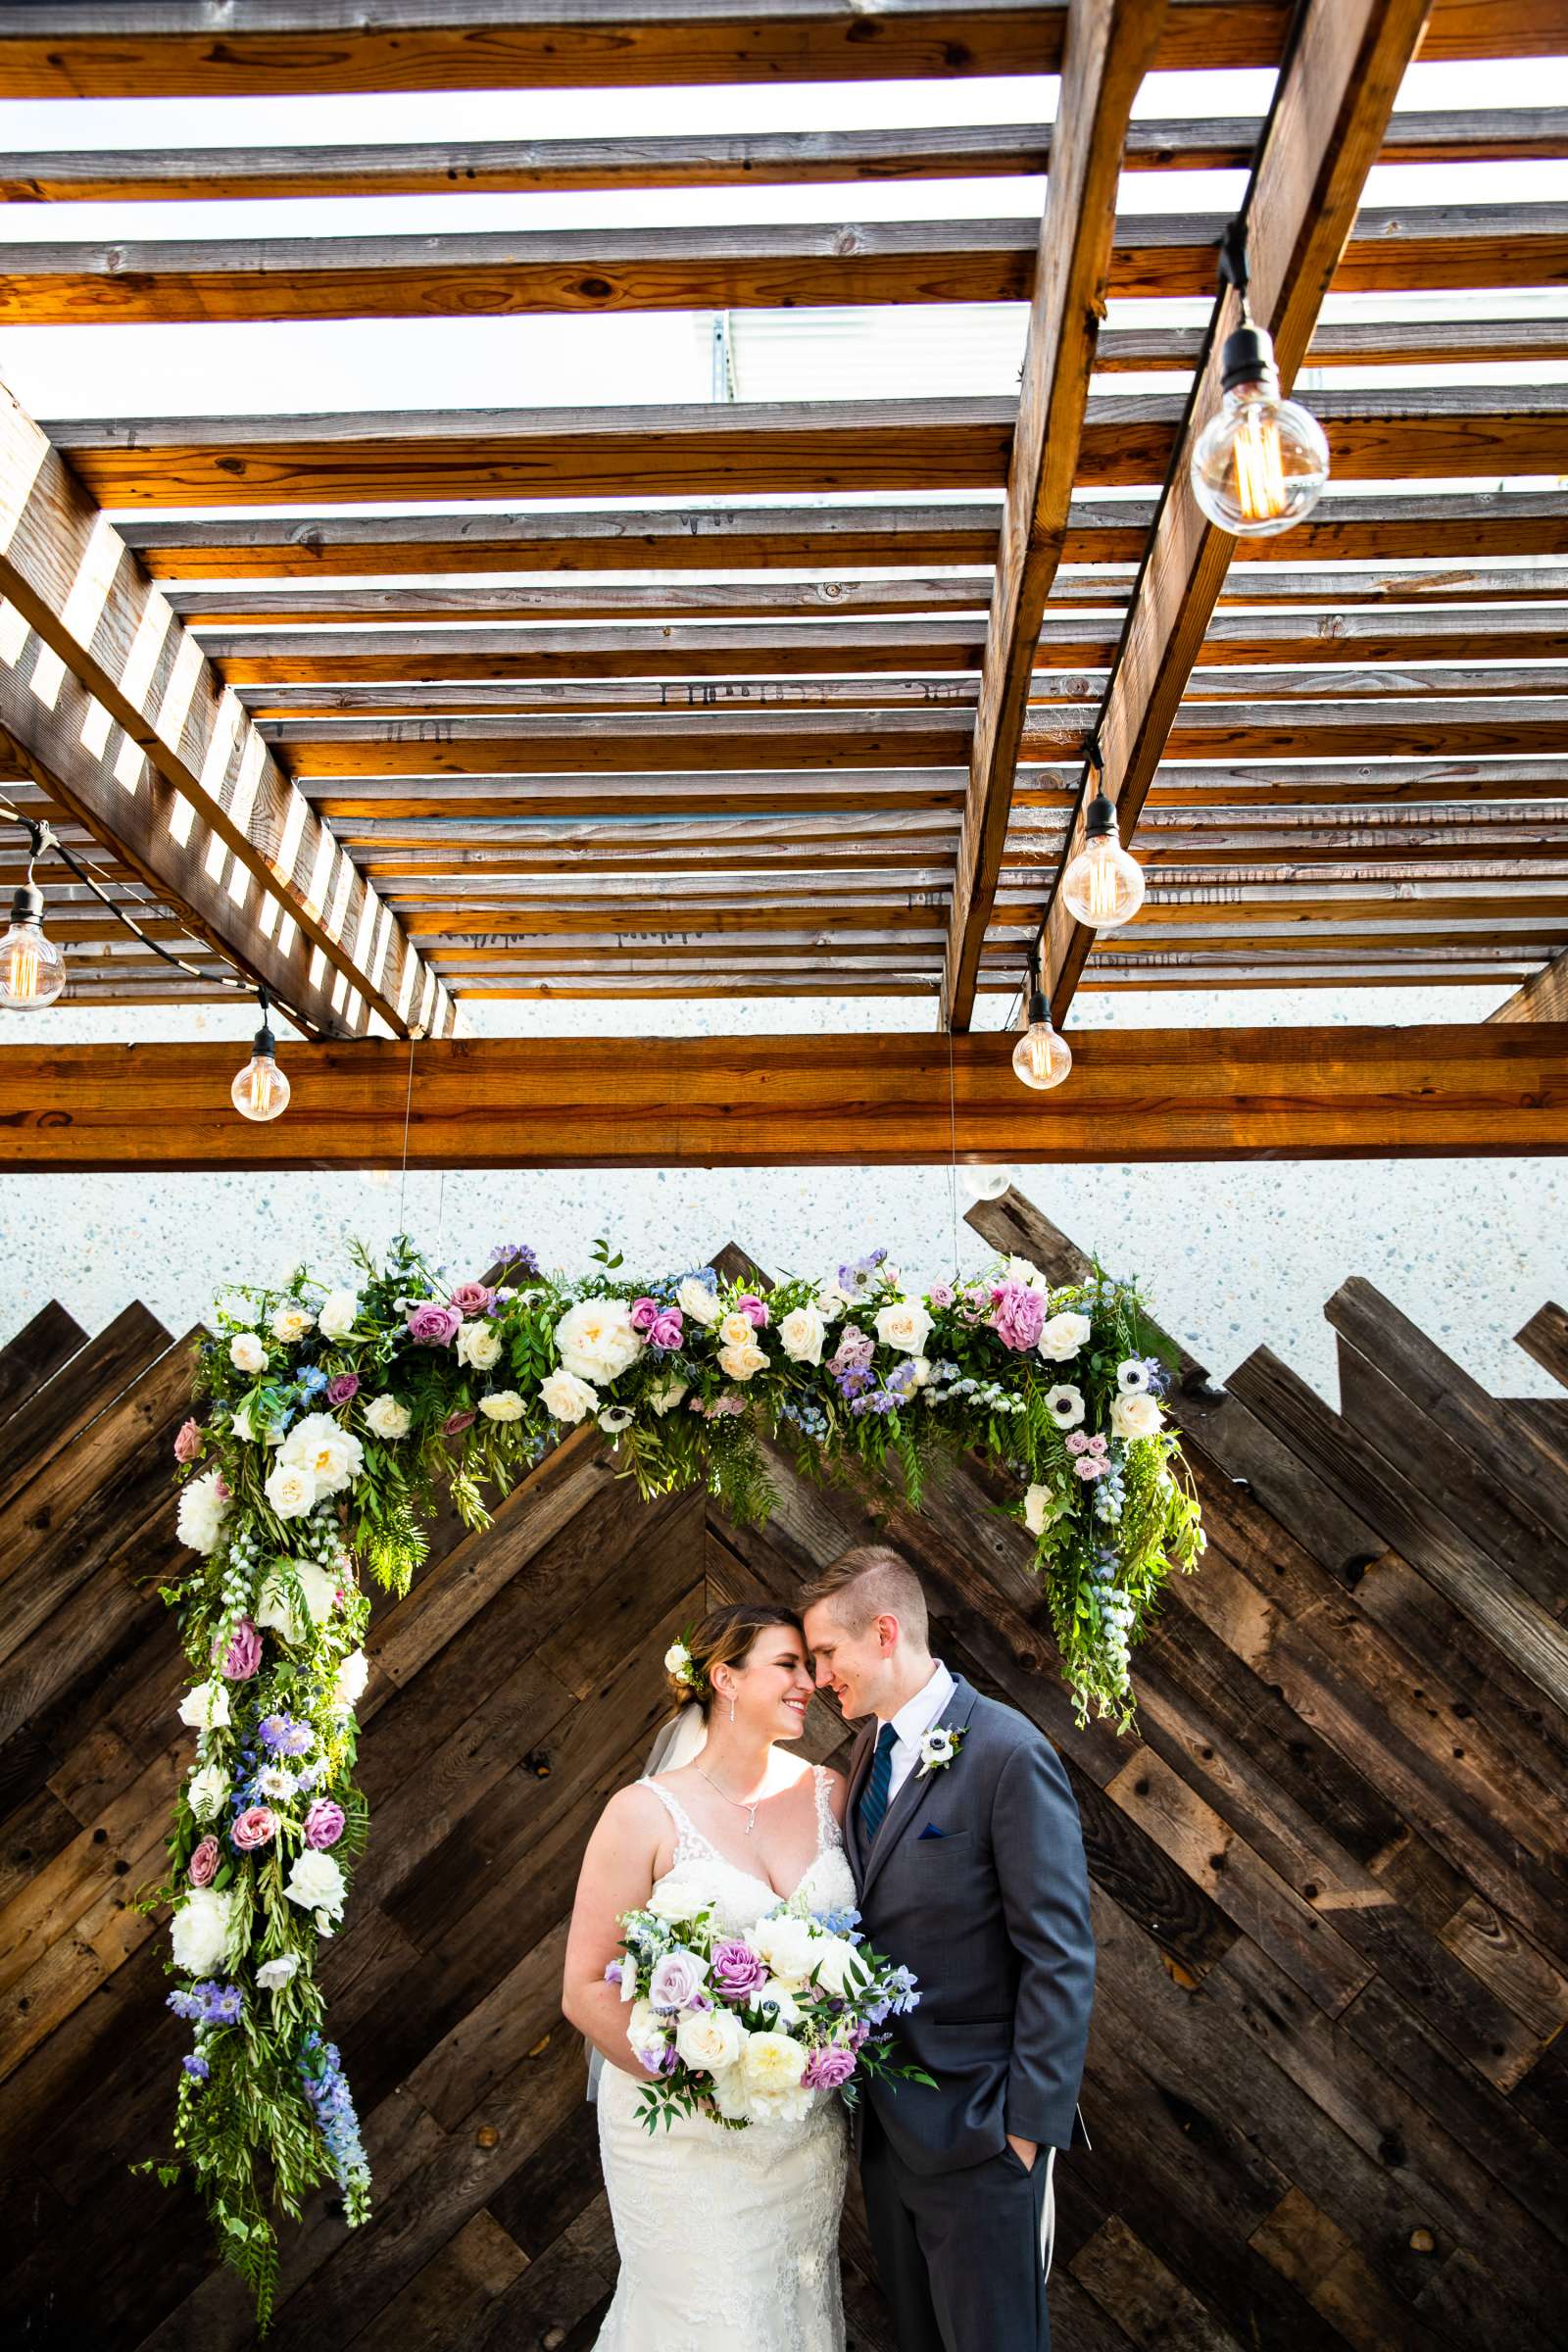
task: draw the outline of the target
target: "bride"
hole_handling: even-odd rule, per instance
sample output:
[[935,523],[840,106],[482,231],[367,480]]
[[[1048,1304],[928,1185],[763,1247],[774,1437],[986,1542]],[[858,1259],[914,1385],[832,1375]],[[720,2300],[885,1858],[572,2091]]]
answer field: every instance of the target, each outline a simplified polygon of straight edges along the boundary
[[605,2061],[598,2093],[601,2155],[622,2270],[596,2352],[844,2352],[837,2234],[847,2163],[845,2111],[835,2094],[819,2093],[805,2120],[729,2131],[702,2116],[684,2117],[653,2137],[637,2119],[638,2089],[649,2081],[626,2041],[626,2010],[605,1968],[620,1951],[619,1915],[647,1904],[655,1889],[679,1885],[713,1902],[723,1928],[742,1934],[782,1899],[802,1895],[814,1912],[844,1911],[855,1903],[854,1878],[839,1836],[847,1788],[841,1775],[791,1756],[783,1744],[801,1740],[814,1684],[799,1619],[774,1606],[734,1605],[714,1611],[688,1641],[670,1689],[680,1713],[650,1758],[651,1774],[612,1797],[590,1838],[580,1876],[566,1952],[563,2009]]

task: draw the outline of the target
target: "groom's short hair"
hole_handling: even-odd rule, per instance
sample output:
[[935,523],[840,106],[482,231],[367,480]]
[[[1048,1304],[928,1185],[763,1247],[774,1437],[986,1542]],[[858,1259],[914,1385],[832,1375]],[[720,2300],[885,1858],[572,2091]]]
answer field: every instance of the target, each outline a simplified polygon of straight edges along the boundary
[[929,1611],[924,1590],[914,1570],[903,1555],[888,1544],[869,1544],[854,1546],[814,1577],[799,1595],[802,1611],[817,1603],[830,1604],[835,1617],[851,1634],[858,1635],[880,1614],[894,1615],[910,1641],[921,1648],[929,1645]]

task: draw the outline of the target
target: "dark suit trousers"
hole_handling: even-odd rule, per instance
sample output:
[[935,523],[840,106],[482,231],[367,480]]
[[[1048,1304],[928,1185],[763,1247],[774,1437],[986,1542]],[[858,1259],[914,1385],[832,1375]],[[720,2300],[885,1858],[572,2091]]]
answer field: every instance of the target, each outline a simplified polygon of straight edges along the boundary
[[867,2104],[860,2158],[862,2187],[883,2290],[893,2314],[899,2352],[1050,2352],[1050,2330],[1041,2241],[1051,2152],[1042,2147],[1030,2172],[1010,2148],[973,2167],[934,2176],[917,2176],[896,2155]]

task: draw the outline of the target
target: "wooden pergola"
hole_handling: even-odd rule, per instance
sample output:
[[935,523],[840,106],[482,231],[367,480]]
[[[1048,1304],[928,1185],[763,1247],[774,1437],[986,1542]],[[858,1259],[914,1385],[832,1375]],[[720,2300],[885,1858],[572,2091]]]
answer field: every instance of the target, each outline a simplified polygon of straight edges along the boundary
[[[294,1017],[296,1110],[275,1129],[215,1132],[227,1059],[144,1047],[133,1116],[122,1047],[50,1048],[45,1023],[0,1047],[0,1166],[376,1165],[401,1152],[408,1038],[424,1039],[414,1158],[455,1164],[616,1160],[1166,1157],[1562,1151],[1568,1130],[1568,385],[1517,380],[1568,358],[1568,319],[1516,297],[1568,282],[1568,205],[1446,203],[1464,164],[1568,158],[1568,111],[1394,111],[1409,61],[1525,59],[1568,52],[1566,0],[984,0],[572,1],[125,0],[122,6],[0,6],[0,89],[12,97],[304,94],[1060,74],[1055,122],[1041,126],[0,155],[0,192],[13,204],[167,203],[167,236],[8,244],[0,323],[465,317],[1027,302],[1018,397],[40,420],[0,397],[0,798],[55,830],[200,977],[172,973],[56,867],[43,875],[79,1005],[201,1002],[236,967]],[[1362,373],[1308,394],[1333,448],[1333,486],[1294,533],[1240,544],[1204,521],[1188,486],[1191,448],[1218,402],[1217,347],[1240,314],[1229,290],[1200,329],[1225,219],[1202,211],[1117,212],[1122,174],[1244,168],[1252,302],[1290,385],[1302,368]],[[185,238],[185,200],[778,185],[844,182],[845,225]],[[1492,1021],[1417,1029],[1080,1030],[1083,1004],[1104,991],[1477,986],[1515,989]],[[453,1038],[463,999],[803,999],[802,1036],[664,1043],[616,1072],[585,1051]],[[1089,741],[1150,887],[1136,922],[1097,936],[1070,916],[1058,885],[1082,833]],[[1011,1001],[1039,933],[1046,996],[1078,1059],[1060,1096],[1031,1097],[1009,1077],[1007,1036],[972,1027],[980,994]],[[1152,70],[1278,67],[1263,120],[1131,120]],[[927,998],[930,1035],[822,1037],[809,999]],[[1042,218],[950,219],[945,182],[1045,174]],[[924,221],[853,224],[855,182],[931,183]],[[1375,163],[1422,166],[1435,200],[1392,212],[1360,203]],[[515,1133],[455,1115],[474,1086],[505,1094]],[[1340,295],[1387,296],[1387,318],[1341,317]],[[0,834],[0,888],[21,881],[20,834]],[[1121,324],[1129,299],[1170,322]]]

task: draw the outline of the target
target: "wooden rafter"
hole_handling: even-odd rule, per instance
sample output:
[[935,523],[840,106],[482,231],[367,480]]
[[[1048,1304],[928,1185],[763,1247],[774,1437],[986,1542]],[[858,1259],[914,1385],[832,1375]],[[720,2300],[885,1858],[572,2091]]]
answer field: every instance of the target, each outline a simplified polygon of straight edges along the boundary
[[1501,1023],[1539,1022],[1568,1023],[1568,951],[1564,951],[1524,983],[1507,1001],[1489,1016],[1490,1021]]
[[[1383,142],[1401,76],[1427,26],[1431,0],[1304,0],[1245,203],[1252,300],[1258,319],[1272,331],[1283,384],[1293,382],[1354,219],[1361,188]],[[1176,719],[1184,688],[1212,614],[1235,542],[1202,517],[1189,484],[1190,452],[1220,400],[1213,359],[1241,315],[1235,290],[1228,290],[1211,322],[1211,351],[1197,377],[1097,730],[1103,758],[1103,786],[1117,808],[1124,840],[1131,834]],[[1057,1022],[1065,1018],[1094,937],[1070,915],[1060,895],[1059,876],[1081,838],[1081,815],[1049,903],[1041,962],[1046,992]]]
[[[339,976],[325,988],[332,1024],[360,1030],[368,1006],[400,1033],[416,1025],[439,1035],[451,1025],[452,1002],[326,827],[283,774],[232,692],[221,686],[203,653],[49,440],[8,392],[0,391],[0,593],[103,709],[102,739],[113,720],[273,904],[293,920],[313,946],[312,982],[318,989],[328,966]],[[172,836],[160,863],[174,870],[183,855]]]

